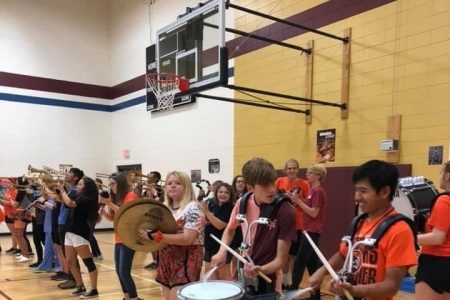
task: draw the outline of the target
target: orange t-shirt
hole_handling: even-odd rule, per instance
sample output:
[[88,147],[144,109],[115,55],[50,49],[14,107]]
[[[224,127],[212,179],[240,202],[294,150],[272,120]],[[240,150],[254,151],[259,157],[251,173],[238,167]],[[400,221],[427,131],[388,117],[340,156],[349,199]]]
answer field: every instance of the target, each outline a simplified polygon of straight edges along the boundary
[[[289,181],[287,176],[283,177],[280,177],[276,179],[275,185],[277,190],[285,192],[291,192],[294,188],[298,188],[302,191],[300,193],[302,197],[306,199],[309,195],[310,187],[309,183],[305,180],[300,178],[294,181]],[[296,230],[303,230],[303,213],[301,209],[294,204],[296,216]]]
[[[138,198],[136,194],[133,192],[129,192],[125,197],[124,202],[123,200],[123,205],[134,200]],[[122,242],[118,234],[116,232],[115,234],[115,244],[120,243]]]
[[[415,250],[414,237],[409,225],[405,222],[401,221],[392,225],[382,237],[379,241],[377,248],[373,248],[361,246],[355,249],[353,253],[353,264],[356,269],[353,275],[353,279],[356,284],[372,284],[384,281],[386,269],[393,267],[410,267],[417,264],[417,260]],[[394,210],[386,216],[381,216],[372,220],[365,219],[355,235],[353,243],[367,237],[371,237],[372,234],[385,217],[398,213]],[[344,257],[348,253],[348,248],[346,243],[341,243],[340,248],[340,252]],[[392,300],[392,297],[382,297],[378,298],[370,297],[365,297],[366,300]]]
[[450,195],[441,195],[437,200],[433,208],[430,216],[427,221],[425,229],[426,232],[431,232],[434,227],[447,233],[446,239],[442,245],[423,245],[421,253],[430,255],[439,256],[450,257]]

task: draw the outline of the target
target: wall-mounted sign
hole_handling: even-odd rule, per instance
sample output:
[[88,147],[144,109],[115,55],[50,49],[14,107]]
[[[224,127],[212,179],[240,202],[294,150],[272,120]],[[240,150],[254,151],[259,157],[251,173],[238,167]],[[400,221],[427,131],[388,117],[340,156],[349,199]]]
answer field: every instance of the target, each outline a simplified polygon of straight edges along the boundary
[[333,162],[335,161],[335,147],[336,129],[327,129],[325,130],[321,130],[317,131],[317,145],[316,162],[320,163]]

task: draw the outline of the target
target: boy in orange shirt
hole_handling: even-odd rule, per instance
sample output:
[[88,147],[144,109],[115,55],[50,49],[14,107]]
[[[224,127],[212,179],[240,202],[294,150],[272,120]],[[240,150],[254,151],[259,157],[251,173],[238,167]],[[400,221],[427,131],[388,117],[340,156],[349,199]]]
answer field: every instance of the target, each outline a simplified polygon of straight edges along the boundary
[[299,164],[297,160],[293,159],[288,159],[285,164],[285,171],[287,176],[277,178],[275,182],[275,186],[278,192],[287,196],[291,201],[295,208],[296,225],[297,235],[297,240],[292,242],[289,251],[289,258],[283,267],[283,289],[285,289],[291,284],[292,268],[292,263],[298,254],[299,244],[300,239],[303,228],[303,213],[301,208],[299,207],[298,202],[301,202],[306,199],[310,191],[310,186],[308,182],[298,176],[299,170]]
[[[406,274],[408,268],[416,264],[416,258],[413,232],[407,223],[401,220],[389,227],[385,233],[379,240],[377,245],[373,247],[362,245],[353,248],[352,256],[353,260],[352,270],[348,270],[351,283],[332,280],[329,284],[330,291],[337,295],[344,296],[344,288],[357,299],[374,300],[391,300],[399,289],[402,280]],[[390,216],[398,213],[392,206],[392,201],[395,193],[398,180],[398,172],[395,166],[380,160],[371,160],[358,167],[354,172],[352,178],[355,188],[355,201],[359,203],[361,211],[368,215],[357,225],[352,241],[354,243],[372,237],[372,234],[382,222]],[[333,269],[338,270],[343,267],[348,250],[347,244],[341,243],[340,250],[328,261]],[[314,288],[318,288],[327,272],[326,268],[322,267],[308,279],[309,285]]]

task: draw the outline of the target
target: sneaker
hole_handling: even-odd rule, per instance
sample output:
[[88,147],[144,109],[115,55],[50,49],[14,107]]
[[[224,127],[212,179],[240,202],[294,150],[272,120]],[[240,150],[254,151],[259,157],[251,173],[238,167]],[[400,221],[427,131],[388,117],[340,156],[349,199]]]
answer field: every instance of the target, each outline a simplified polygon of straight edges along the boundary
[[151,269],[155,270],[157,267],[157,262],[154,261],[149,264],[143,267],[146,269]]
[[58,283],[58,288],[63,289],[71,289],[76,287],[76,282],[74,280],[70,279],[68,280],[67,280],[59,284]]
[[70,294],[73,296],[77,296],[82,295],[86,293],[86,289],[84,285],[83,284],[76,286],[76,287],[75,291]]
[[98,261],[102,261],[103,259],[102,255],[96,255],[98,256],[93,256],[93,259]]
[[23,258],[18,259],[18,262],[21,263],[30,262],[31,260],[30,258],[23,256],[21,257]]
[[33,271],[33,273],[49,273],[50,271],[51,270],[46,270],[38,268],[35,268]]
[[38,267],[41,263],[42,262],[38,261],[34,263],[29,265],[30,268],[34,268]]
[[91,298],[98,297],[99,294],[97,289],[92,289],[88,292],[87,292],[80,296],[80,299],[87,299]]
[[12,251],[13,254],[17,254],[22,252],[22,250],[18,249],[16,249]]
[[5,253],[12,253],[18,249],[12,247],[11,248],[5,251]]
[[24,256],[22,254],[18,254],[15,256],[14,257],[15,260],[19,260],[23,258]]
[[50,277],[51,280],[60,281],[61,281],[66,279],[66,274],[63,272],[60,271],[55,274],[51,276]]

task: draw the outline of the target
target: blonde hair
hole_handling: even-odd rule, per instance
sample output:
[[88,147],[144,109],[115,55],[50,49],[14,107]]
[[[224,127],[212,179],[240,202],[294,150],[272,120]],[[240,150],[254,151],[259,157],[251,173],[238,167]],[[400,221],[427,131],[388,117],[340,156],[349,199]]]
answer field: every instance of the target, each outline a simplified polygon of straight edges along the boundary
[[[180,202],[180,208],[182,209],[191,201],[195,199],[195,196],[191,181],[189,176],[185,173],[181,171],[172,171],[167,174],[166,179],[166,184],[168,181],[169,177],[173,175],[177,177],[181,184],[184,188],[184,192]],[[173,200],[167,193],[167,188],[165,188],[165,199],[167,200],[169,207],[173,208]]]
[[311,164],[307,169],[307,171],[312,173],[317,174],[320,176],[320,181],[323,182],[325,181],[327,175],[327,171],[326,167],[322,164]]

